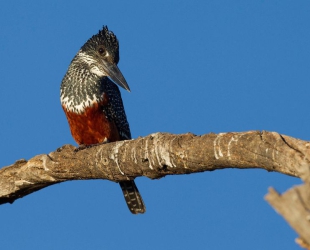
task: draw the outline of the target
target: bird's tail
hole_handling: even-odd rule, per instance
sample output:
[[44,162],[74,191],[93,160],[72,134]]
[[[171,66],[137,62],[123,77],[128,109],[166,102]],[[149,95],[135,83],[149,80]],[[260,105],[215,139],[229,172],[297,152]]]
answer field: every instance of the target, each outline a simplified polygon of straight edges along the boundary
[[125,181],[119,182],[120,185],[126,202],[129,209],[131,213],[136,214],[140,213],[144,213],[146,210],[143,200],[135,183],[133,180],[129,180],[131,181]]

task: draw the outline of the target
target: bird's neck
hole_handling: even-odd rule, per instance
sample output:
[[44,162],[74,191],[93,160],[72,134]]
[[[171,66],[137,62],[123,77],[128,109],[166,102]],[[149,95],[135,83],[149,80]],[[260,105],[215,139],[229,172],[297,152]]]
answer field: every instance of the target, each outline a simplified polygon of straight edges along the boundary
[[61,87],[61,91],[60,95],[61,103],[66,109],[72,112],[79,113],[84,112],[85,108],[90,107],[96,103],[102,101],[103,95],[103,85],[102,83],[106,77],[100,77],[90,71],[89,67],[78,61],[73,60],[65,76],[62,81]]

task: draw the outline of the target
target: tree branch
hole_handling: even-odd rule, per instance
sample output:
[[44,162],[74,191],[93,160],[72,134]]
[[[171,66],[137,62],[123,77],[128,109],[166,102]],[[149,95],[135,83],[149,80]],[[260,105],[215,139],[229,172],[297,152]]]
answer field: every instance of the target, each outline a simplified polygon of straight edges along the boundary
[[[75,147],[67,144],[53,152],[36,156],[29,160],[19,160],[12,165],[0,169],[0,204],[13,202],[17,199],[50,185],[70,180],[105,179],[117,182],[123,180],[132,179],[139,176],[145,176],[153,179],[157,179],[167,175],[186,174],[228,168],[260,168],[302,178],[306,184],[301,188],[297,187],[289,191],[282,196],[271,189],[266,198],[271,205],[288,220],[291,225],[299,234],[305,243],[309,245],[310,233],[310,195],[309,191],[310,175],[310,143],[274,132],[258,131],[248,131],[250,132],[232,133],[208,134],[201,136],[190,134],[175,135],[164,133],[158,133],[134,140],[104,144],[75,152]],[[293,218],[293,210],[293,206],[301,213]],[[307,224],[301,226],[301,219]]]

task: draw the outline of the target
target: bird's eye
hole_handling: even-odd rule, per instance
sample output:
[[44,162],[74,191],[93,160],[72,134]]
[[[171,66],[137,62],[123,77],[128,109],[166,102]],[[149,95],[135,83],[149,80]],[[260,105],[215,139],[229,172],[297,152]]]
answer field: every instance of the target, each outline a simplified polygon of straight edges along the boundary
[[102,55],[105,53],[105,49],[103,48],[99,48],[98,52]]

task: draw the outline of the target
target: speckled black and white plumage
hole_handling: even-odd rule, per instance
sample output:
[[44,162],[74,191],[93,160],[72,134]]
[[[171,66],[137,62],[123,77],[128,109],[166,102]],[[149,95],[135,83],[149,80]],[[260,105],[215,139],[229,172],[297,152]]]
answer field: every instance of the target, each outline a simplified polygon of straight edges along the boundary
[[101,79],[101,83],[103,87],[103,92],[107,93],[108,97],[109,95],[109,100],[108,105],[103,107],[103,111],[106,115],[106,116],[109,120],[113,120],[115,123],[121,138],[121,140],[127,140],[131,139],[131,134],[129,126],[126,115],[124,109],[120,91],[118,87],[112,81],[107,78]]
[[76,113],[83,113],[86,107],[91,107],[94,103],[98,103],[104,100],[105,92],[109,98],[108,105],[102,106],[102,110],[105,114],[108,120],[113,120],[115,123],[122,140],[127,140],[131,139],[131,135],[129,126],[125,112],[120,92],[118,87],[107,77],[96,78],[96,77],[89,75],[89,78],[84,78],[83,81],[75,79],[76,75],[68,73],[65,77],[62,83],[61,88],[61,103],[69,110]]
[[[131,135],[120,92],[118,87],[115,83],[129,91],[129,86],[117,66],[119,59],[119,44],[115,35],[104,26],[102,30],[97,34],[91,37],[81,48],[71,62],[67,72],[62,81],[60,91],[60,96],[61,104],[66,114],[73,137],[80,144],[93,144],[110,141],[125,140],[131,139]],[[134,182],[135,181],[129,180],[120,183],[127,204],[131,212],[135,214],[145,212],[145,207],[141,196]],[[112,82],[109,77],[113,80]]]
[[102,101],[103,87],[102,81],[108,77],[100,77],[95,74],[90,72],[86,63],[79,58],[79,52],[78,55],[73,59],[65,76],[62,81],[60,94],[61,98],[61,104],[66,107],[69,111],[77,113],[83,113],[87,107],[91,107],[94,103]]

